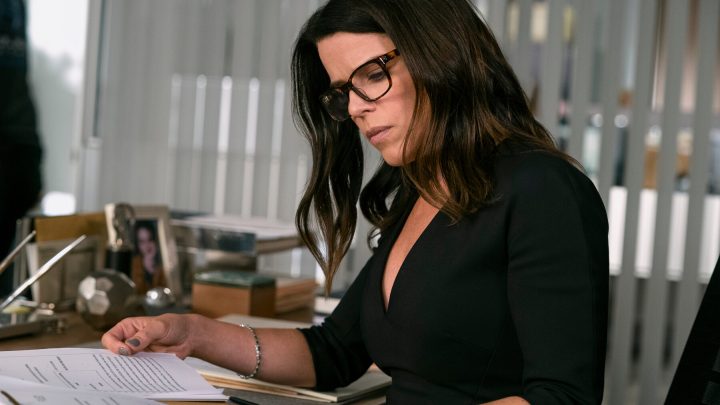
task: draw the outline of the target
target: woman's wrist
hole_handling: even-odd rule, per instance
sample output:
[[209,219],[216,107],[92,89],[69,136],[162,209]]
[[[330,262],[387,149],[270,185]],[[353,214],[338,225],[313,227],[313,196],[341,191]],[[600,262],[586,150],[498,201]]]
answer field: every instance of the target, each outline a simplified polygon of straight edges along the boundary
[[217,340],[212,338],[216,335],[212,324],[217,322],[198,314],[187,314],[185,316],[188,341],[191,356],[204,359],[212,354],[206,351],[216,346]]
[[[195,314],[187,314],[185,319],[188,332],[188,340],[190,355],[224,367],[238,371],[241,375],[254,377],[258,372],[260,368],[259,360],[261,359],[260,348],[260,342],[257,338],[257,332],[251,327],[238,325],[219,321]],[[228,351],[228,347],[236,347],[237,350]],[[231,341],[232,345],[228,346]]]

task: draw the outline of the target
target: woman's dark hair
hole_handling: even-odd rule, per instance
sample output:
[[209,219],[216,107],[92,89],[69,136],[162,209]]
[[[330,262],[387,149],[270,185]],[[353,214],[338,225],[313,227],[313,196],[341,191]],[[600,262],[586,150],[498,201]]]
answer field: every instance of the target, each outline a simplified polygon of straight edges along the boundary
[[[532,149],[545,150],[576,163],[556,148],[551,136],[535,119],[528,105],[527,98],[492,34],[470,2],[465,0],[331,0],[310,17],[299,34],[292,57],[293,109],[296,125],[310,142],[313,164],[310,178],[296,213],[296,224],[301,236],[325,272],[328,293],[335,273],[351,243],[357,219],[356,206],[359,198],[361,211],[380,233],[401,218],[410,203],[420,195],[455,220],[475,211],[492,201],[494,180],[492,170],[497,147],[503,141],[512,140]],[[352,120],[336,122],[323,110],[318,97],[329,88],[330,80],[319,58],[316,44],[320,40],[337,32],[360,33],[384,33],[391,39],[404,61],[415,85],[417,97],[411,125],[413,160],[400,168],[382,163],[362,191],[363,153],[358,130]],[[322,248],[313,229],[318,229],[324,241]]]

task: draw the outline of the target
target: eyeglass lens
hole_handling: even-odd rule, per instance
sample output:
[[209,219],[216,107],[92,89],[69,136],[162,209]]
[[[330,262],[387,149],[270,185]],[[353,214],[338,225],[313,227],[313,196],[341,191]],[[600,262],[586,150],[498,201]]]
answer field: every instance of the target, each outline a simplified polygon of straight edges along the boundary
[[351,79],[349,89],[344,91],[341,89],[334,89],[321,98],[329,114],[336,120],[346,120],[349,116],[348,108],[349,100],[349,96],[348,91],[351,89],[362,98],[367,101],[374,101],[380,98],[389,90],[391,83],[386,71],[377,60],[362,66],[355,71]]
[[364,94],[366,101],[374,101],[385,93],[389,88],[390,83],[384,69],[379,64],[374,62],[361,67],[352,78],[351,82],[356,92],[362,93],[361,98]]

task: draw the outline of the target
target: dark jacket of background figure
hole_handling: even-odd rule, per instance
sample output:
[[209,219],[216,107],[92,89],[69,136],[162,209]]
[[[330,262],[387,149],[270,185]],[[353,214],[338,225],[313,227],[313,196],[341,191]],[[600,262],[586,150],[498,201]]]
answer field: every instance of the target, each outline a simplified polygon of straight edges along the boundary
[[[36,126],[36,115],[27,80],[28,71],[25,8],[23,0],[1,0],[0,5],[0,257],[4,257],[13,245],[16,220],[24,215],[38,202],[42,186],[41,168],[42,150]],[[7,295],[12,287],[12,271],[5,271],[0,278],[0,296]]]

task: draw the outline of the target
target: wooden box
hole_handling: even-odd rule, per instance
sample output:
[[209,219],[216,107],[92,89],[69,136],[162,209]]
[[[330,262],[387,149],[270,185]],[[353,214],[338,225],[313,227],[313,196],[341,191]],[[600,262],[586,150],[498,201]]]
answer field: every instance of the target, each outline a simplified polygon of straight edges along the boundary
[[229,270],[218,270],[199,273],[195,275],[192,290],[192,310],[196,313],[214,318],[229,314],[242,314],[265,317],[271,317],[275,315],[275,300],[276,290],[274,278],[246,272]]

